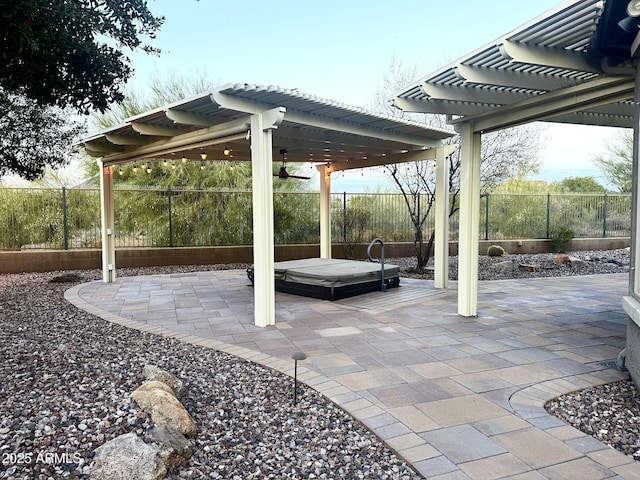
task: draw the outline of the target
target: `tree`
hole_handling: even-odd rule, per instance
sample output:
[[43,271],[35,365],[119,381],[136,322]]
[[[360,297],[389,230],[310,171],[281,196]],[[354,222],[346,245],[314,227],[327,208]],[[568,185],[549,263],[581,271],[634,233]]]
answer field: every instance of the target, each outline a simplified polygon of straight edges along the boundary
[[557,182],[553,182],[552,187],[555,190],[560,193],[602,193],[606,192],[606,188],[598,183],[592,176],[584,176],[582,177],[569,177]]
[[46,165],[54,167],[64,165],[72,154],[70,146],[74,138],[84,130],[84,126],[77,122],[69,121],[70,111],[54,107],[41,107],[34,101],[21,94],[12,93],[0,88],[0,176],[16,172],[29,181],[40,177],[44,174]]
[[616,140],[608,145],[608,153],[595,157],[593,161],[600,169],[611,185],[612,185],[621,193],[629,193],[632,191],[633,165],[633,132],[626,130],[621,132]]
[[68,162],[68,146],[82,129],[73,119],[71,110],[62,111],[53,107],[73,109],[81,113],[87,113],[94,108],[104,112],[111,102],[123,100],[122,88],[133,72],[123,51],[140,49],[149,53],[160,52],[142,42],[141,36],[153,38],[164,18],[152,16],[144,0],[79,0],[71,2],[66,0],[0,0],[0,60],[2,64],[0,71],[0,135],[3,139],[0,154],[0,175],[15,173],[29,180],[42,176],[47,164],[55,168]]
[[[482,139],[481,162],[481,186],[483,193],[510,177],[523,177],[538,170],[537,149],[542,132],[541,126],[530,124],[484,135]],[[435,231],[425,232],[425,222],[435,203],[435,169],[433,161],[387,166],[397,187],[403,195],[416,232],[414,246],[417,262],[416,271],[423,272],[430,258],[435,238]],[[398,109],[391,110],[388,101],[396,92],[416,78],[417,67],[405,67],[397,57],[393,57],[388,72],[384,74],[382,86],[378,88],[376,98],[369,108],[400,118],[424,123],[433,126],[445,126],[445,119],[442,115],[406,114]],[[459,209],[457,201],[460,191],[459,179],[461,162],[459,148],[448,158],[450,191],[449,217],[453,216]],[[458,144],[457,136],[448,140],[449,143]]]
[[42,105],[72,106],[84,114],[93,109],[104,111],[111,103],[123,100],[122,88],[133,72],[122,49],[136,50],[140,49],[149,53],[160,52],[141,41],[140,36],[152,38],[165,20],[161,17],[154,17],[148,9],[145,0],[79,0],[71,2],[64,0],[0,0],[2,19],[0,23],[0,56],[3,66],[0,72],[0,87],[11,92],[19,92]]

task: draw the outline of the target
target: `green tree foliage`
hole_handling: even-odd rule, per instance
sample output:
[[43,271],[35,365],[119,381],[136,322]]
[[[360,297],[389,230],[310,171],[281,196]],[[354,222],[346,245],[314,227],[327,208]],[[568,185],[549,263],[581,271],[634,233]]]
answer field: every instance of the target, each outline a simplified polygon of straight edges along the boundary
[[608,145],[608,152],[594,158],[594,162],[600,169],[611,185],[620,193],[631,193],[632,189],[633,167],[633,133],[627,130],[621,132],[616,140]]
[[139,39],[145,36],[152,38],[163,23],[163,18],[154,17],[148,9],[146,0],[79,0],[75,1],[59,0],[0,0],[0,54],[3,66],[0,72],[0,87],[10,91],[18,91],[42,105],[71,106],[86,114],[93,108],[104,112],[110,103],[123,100],[121,89],[133,72],[123,50],[141,50],[151,53],[159,52]]
[[554,187],[544,180],[531,180],[519,177],[517,178],[511,178],[504,181],[490,190],[490,193],[509,194],[545,194],[554,190]]
[[569,177],[557,182],[553,182],[551,187],[552,189],[561,193],[602,193],[606,192],[606,188],[598,183],[592,176],[584,176],[582,177]]
[[150,14],[145,0],[0,0],[0,136],[3,140],[0,155],[0,175],[14,173],[31,180],[42,176],[46,166],[59,167],[69,160],[66,149],[80,129],[69,111],[63,111],[51,107],[68,108],[87,114],[92,109],[104,111],[111,102],[123,100],[122,88],[133,72],[123,51],[142,50],[151,53],[159,53],[139,38],[146,36],[152,39],[164,20]]
[[21,94],[13,93],[0,88],[0,177],[14,172],[29,180],[41,177],[44,173],[46,165],[54,167],[61,166],[67,162],[71,154],[70,146],[74,138],[84,130],[83,126],[77,122],[69,121],[70,112],[56,107],[41,107],[34,101]]
[[551,189],[550,185],[546,181],[536,180],[529,180],[521,178],[515,178],[504,181],[482,197],[481,208],[483,225],[487,221],[484,217],[485,213],[489,210],[489,237],[494,238],[545,238],[547,226],[546,221],[547,217],[548,195]]

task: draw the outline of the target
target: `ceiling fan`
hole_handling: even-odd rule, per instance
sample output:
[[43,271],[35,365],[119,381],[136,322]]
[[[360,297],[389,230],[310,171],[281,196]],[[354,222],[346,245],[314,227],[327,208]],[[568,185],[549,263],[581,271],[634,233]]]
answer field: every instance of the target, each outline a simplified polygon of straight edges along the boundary
[[309,180],[312,177],[305,176],[301,176],[289,174],[286,168],[286,162],[285,158],[287,153],[287,149],[280,149],[279,152],[282,156],[282,160],[283,164],[280,168],[278,173],[273,175],[279,178],[285,180],[289,178]]

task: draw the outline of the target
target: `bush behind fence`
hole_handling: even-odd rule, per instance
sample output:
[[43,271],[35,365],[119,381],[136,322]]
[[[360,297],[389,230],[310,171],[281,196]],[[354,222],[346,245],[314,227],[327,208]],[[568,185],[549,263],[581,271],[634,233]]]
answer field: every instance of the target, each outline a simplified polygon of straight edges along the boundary
[[[115,189],[116,247],[150,247],[247,245],[252,243],[252,197],[250,191]],[[624,237],[630,235],[631,196],[621,194],[490,194],[482,197],[480,204],[480,239],[489,240],[532,238],[547,238],[554,227],[569,226],[577,237]],[[100,248],[100,195],[98,189],[0,188],[0,250],[41,249]],[[416,234],[402,194],[392,193],[334,193],[331,200],[333,242],[347,245],[366,242],[378,236],[388,242],[414,242]],[[305,244],[319,242],[319,197],[318,193],[274,192],[275,244]],[[424,240],[428,239],[434,227],[433,213],[429,213],[423,230]],[[450,240],[457,240],[458,213],[450,218]],[[426,209],[429,200],[426,195],[418,203]]]

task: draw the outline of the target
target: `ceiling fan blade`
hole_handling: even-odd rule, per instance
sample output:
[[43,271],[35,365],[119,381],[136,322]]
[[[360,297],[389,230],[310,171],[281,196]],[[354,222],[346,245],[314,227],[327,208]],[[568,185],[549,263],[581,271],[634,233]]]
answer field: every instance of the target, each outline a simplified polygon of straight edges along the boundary
[[306,180],[310,180],[311,178],[312,177],[304,176],[292,175],[288,175],[288,178],[301,179]]

